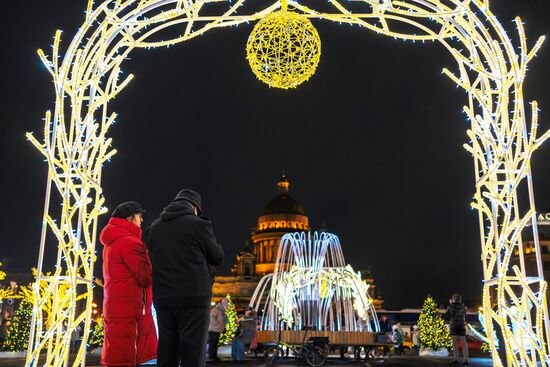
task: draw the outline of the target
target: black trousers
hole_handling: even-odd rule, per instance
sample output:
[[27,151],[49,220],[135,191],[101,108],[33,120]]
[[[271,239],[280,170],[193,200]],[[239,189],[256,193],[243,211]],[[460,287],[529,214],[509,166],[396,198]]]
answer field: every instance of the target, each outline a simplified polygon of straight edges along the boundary
[[210,359],[216,359],[218,358],[217,354],[218,350],[219,340],[221,334],[216,332],[209,331],[208,334],[208,354]]
[[156,308],[159,333],[159,338],[157,356],[157,367],[177,367],[181,362],[181,367],[204,367],[206,360],[206,342],[209,323],[209,310],[204,308],[174,307],[166,308]]

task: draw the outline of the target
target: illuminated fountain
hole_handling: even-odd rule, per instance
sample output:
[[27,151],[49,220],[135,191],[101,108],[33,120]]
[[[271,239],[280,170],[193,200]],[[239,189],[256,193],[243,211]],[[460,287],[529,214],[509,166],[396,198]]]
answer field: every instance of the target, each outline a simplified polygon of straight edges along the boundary
[[[336,333],[365,334],[380,330],[372,300],[368,294],[369,284],[345,262],[339,239],[336,235],[324,232],[297,232],[288,234],[281,239],[274,272],[263,277],[254,292],[250,305],[261,314],[261,330],[270,332],[281,329],[292,332],[302,330],[303,326],[313,326],[318,333],[329,333],[334,337]],[[266,339],[273,339],[275,334],[271,333]]]

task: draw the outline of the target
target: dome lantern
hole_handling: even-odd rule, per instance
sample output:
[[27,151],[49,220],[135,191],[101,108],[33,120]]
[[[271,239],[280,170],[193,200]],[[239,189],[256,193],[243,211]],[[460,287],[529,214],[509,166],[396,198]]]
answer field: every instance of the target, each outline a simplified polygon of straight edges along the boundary
[[280,179],[277,185],[278,194],[268,202],[263,211],[262,215],[282,214],[299,215],[305,215],[304,209],[289,193],[290,182],[288,180],[285,173],[283,172]]
[[281,175],[281,179],[280,180],[277,184],[278,189],[280,193],[288,193],[290,184],[286,177],[284,170]]

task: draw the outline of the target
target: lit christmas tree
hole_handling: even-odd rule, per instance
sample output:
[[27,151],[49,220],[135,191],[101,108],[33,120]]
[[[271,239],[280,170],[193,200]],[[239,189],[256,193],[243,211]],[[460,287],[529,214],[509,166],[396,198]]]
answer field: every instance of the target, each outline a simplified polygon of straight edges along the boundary
[[430,296],[428,296],[424,303],[419,319],[418,324],[420,331],[420,346],[422,350],[429,349],[435,351],[445,348],[449,351],[452,347],[452,343],[449,332],[441,315],[438,311],[434,299]]
[[224,332],[220,336],[219,341],[219,345],[229,344],[233,339],[235,335],[237,328],[237,321],[238,319],[235,307],[233,303],[229,294],[227,294],[226,298],[228,301],[228,305],[226,311],[227,323]]
[[14,314],[12,323],[7,332],[7,336],[4,345],[4,350],[11,352],[19,352],[26,351],[28,345],[30,328],[31,326],[31,320],[33,307],[32,303],[28,302],[27,300],[23,299]]
[[[1,270],[0,271],[0,281],[4,280],[6,276],[6,273]],[[0,261],[0,268],[2,267],[2,263]]]
[[90,347],[96,348],[101,347],[103,346],[104,340],[104,325],[103,314],[95,323],[90,336],[89,343]]
[[[20,297],[16,295],[10,287],[3,288],[1,284],[0,285],[0,303],[3,299],[14,298],[20,298]],[[5,272],[1,270],[2,264],[0,261],[0,281],[2,281],[6,278],[6,274]]]

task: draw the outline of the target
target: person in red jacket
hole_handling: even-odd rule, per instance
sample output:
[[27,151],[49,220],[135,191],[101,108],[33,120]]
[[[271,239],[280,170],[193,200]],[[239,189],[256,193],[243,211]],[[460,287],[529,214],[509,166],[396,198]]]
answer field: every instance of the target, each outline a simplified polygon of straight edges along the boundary
[[157,337],[152,312],[152,269],[147,250],[141,239],[142,233],[141,227],[143,210],[138,202],[127,202],[119,205],[112,214],[109,222],[100,235],[100,240],[104,247],[103,252],[104,299],[103,307],[104,317],[104,342],[101,359],[101,364],[105,366],[137,366],[156,357],[157,351]]

